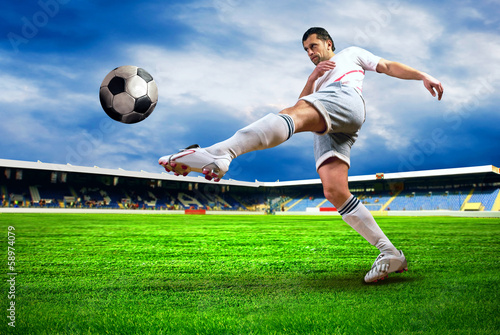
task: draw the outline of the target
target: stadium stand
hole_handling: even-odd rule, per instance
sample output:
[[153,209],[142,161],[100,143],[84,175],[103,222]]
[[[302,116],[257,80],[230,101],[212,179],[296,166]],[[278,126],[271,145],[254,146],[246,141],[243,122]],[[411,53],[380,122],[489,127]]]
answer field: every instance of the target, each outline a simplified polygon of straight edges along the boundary
[[[333,210],[333,206],[323,196],[320,179],[282,182],[246,182],[231,180],[223,180],[219,183],[208,182],[203,177],[177,177],[168,174],[106,169],[35,162],[16,161],[0,159],[0,192],[3,207],[85,208],[168,210],[191,209],[241,211],[278,211],[299,213],[311,210]],[[489,165],[479,167],[378,174],[351,177],[349,181],[352,192],[373,212],[402,211],[500,211],[500,174],[498,168]]]

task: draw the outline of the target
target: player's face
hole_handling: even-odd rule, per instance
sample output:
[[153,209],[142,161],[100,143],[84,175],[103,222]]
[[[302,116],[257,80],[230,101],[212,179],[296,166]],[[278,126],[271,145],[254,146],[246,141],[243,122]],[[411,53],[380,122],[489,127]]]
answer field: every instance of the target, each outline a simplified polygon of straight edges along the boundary
[[331,57],[331,42],[318,39],[316,34],[311,34],[303,43],[304,49],[307,53],[312,62],[317,65],[322,61],[329,60]]

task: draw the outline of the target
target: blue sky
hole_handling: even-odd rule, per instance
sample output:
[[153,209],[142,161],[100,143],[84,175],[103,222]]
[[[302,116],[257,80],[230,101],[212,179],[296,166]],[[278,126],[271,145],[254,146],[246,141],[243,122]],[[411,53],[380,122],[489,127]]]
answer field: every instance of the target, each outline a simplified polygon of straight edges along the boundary
[[[331,33],[338,51],[352,45],[363,47],[384,58],[402,62],[428,73],[441,80],[446,91],[440,103],[428,93],[420,82],[399,80],[371,72],[367,73],[364,84],[367,118],[351,154],[351,175],[358,175],[493,164],[500,166],[500,1],[338,1],[334,0],[272,1],[215,0],[211,1],[101,1],[41,0],[3,4],[0,14],[0,135],[0,158],[155,172],[163,172],[156,159],[195,143],[205,147],[227,138],[240,128],[271,112],[275,113],[295,103],[313,67],[301,45],[302,34],[311,26],[322,26]],[[137,124],[127,125],[110,120],[100,107],[98,92],[101,81],[110,70],[120,65],[137,65],[153,74],[159,89],[159,104],[149,119]],[[243,155],[234,160],[226,178],[249,181],[268,181],[318,178],[314,165],[311,134],[297,134],[278,148]]]

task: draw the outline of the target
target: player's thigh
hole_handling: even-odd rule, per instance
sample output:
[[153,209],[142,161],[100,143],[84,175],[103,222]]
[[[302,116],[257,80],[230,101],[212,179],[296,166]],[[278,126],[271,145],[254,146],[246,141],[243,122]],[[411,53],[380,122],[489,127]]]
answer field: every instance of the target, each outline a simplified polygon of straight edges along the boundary
[[324,162],[317,170],[323,185],[324,192],[325,196],[335,207],[339,208],[351,195],[348,185],[348,171],[349,167],[347,163],[336,157],[331,157]]
[[280,112],[280,114],[285,114],[289,115],[293,118],[295,125],[295,133],[303,132],[308,131],[321,133],[325,131],[326,125],[324,118],[311,103],[307,102],[303,100],[299,100],[294,106],[286,109]]

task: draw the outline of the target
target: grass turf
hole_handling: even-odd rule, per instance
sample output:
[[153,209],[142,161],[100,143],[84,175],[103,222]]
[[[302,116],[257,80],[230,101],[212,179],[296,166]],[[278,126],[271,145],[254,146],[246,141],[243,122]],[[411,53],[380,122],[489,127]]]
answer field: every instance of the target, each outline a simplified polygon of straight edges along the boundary
[[[15,226],[16,278],[16,333],[29,334],[494,334],[500,332],[498,307],[500,286],[499,241],[500,220],[442,217],[408,218],[379,217],[378,223],[396,245],[404,250],[409,262],[409,272],[390,275],[389,279],[376,284],[364,284],[363,280],[378,252],[338,217],[228,216],[57,214],[0,214],[0,249],[7,260],[7,226]],[[14,331],[7,325],[8,283],[2,280],[2,333]],[[5,280],[9,271],[5,261],[2,271]]]

